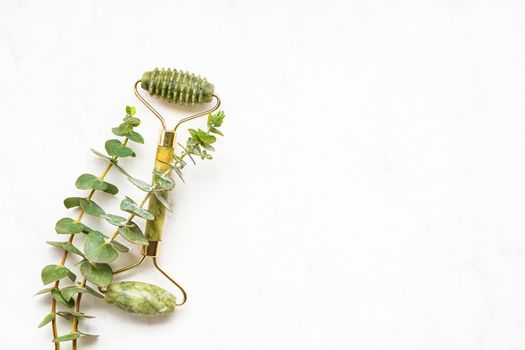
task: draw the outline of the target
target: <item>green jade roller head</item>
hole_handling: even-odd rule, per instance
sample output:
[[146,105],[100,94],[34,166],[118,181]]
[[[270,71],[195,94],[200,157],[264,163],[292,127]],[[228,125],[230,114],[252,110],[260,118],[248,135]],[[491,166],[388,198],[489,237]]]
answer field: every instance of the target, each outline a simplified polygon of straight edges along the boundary
[[[140,80],[135,83],[134,93],[137,97],[160,121],[162,125],[154,165],[152,185],[161,189],[149,198],[148,211],[154,215],[154,219],[146,221],[145,235],[149,244],[142,247],[142,258],[137,262],[114,272],[115,275],[139,266],[147,257],[151,257],[156,268],[179,289],[182,295],[182,301],[177,303],[175,296],[161,288],[147,283],[126,281],[113,283],[107,287],[105,299],[108,303],[131,313],[150,316],[167,315],[173,312],[176,306],[181,306],[186,302],[187,296],[185,291],[178,283],[159,267],[157,259],[163,231],[166,207],[162,198],[167,199],[170,188],[162,187],[156,174],[167,174],[173,169],[172,165],[177,128],[180,124],[202,116],[206,116],[215,111],[220,105],[220,100],[214,93],[214,86],[205,79],[197,75],[174,69],[156,69],[145,72]],[[215,98],[217,103],[210,109],[184,118],[178,121],[174,129],[168,130],[164,119],[156,109],[141,96],[137,88],[139,84],[142,89],[147,91],[152,96],[170,103],[192,106],[209,103]]]
[[214,90],[214,86],[205,79],[197,75],[182,71],[167,69],[155,69],[152,71],[148,71],[144,73],[141,79],[141,88],[147,91],[153,96],[171,103],[175,103],[185,105],[194,105],[204,103],[208,103],[212,101]]

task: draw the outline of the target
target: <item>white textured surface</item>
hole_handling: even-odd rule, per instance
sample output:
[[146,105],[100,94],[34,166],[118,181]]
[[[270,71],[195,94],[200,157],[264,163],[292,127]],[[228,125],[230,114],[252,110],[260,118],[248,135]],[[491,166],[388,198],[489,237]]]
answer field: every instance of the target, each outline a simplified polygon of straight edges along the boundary
[[[82,323],[83,330],[102,334],[96,341],[82,341],[80,349],[142,349],[151,344],[161,349],[274,349],[519,350],[525,348],[525,207],[525,4],[521,1],[23,1],[0,1],[0,148],[2,163],[0,178],[0,214],[2,225],[2,349],[51,349],[50,329],[36,330],[36,325],[48,310],[46,298],[30,296],[40,288],[40,267],[59,260],[58,252],[43,242],[54,239],[54,221],[68,213],[60,203],[65,196],[79,194],[72,184],[80,172],[101,172],[103,164],[91,156],[88,147],[101,149],[126,104],[137,104],[130,87],[143,71],[158,66],[182,68],[207,76],[223,99],[227,117],[215,160],[187,169],[187,183],[176,189],[176,212],[169,217],[160,261],[190,292],[189,303],[170,320],[135,319],[89,299],[84,310],[98,317]],[[138,149],[138,159],[128,166],[136,175],[148,178],[158,126],[142,106],[138,106],[148,144]],[[166,284],[150,268],[127,278]],[[122,191],[139,194],[126,185]],[[109,178],[121,184],[114,172]]]

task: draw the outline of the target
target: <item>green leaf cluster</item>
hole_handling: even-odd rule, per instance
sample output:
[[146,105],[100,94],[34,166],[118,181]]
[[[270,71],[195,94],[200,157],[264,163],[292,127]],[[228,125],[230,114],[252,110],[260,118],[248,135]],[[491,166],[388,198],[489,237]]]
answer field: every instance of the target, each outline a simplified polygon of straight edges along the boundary
[[95,231],[91,231],[88,235],[85,241],[84,248],[84,252],[87,259],[92,262],[99,263],[108,263],[113,261],[117,259],[118,255],[118,251],[112,246],[110,241],[105,239],[102,233]]
[[70,278],[74,282],[76,279],[76,275],[72,272],[66,267],[62,265],[51,264],[44,267],[41,273],[41,278],[44,285],[46,285],[56,281],[58,281],[66,277]]
[[219,128],[223,123],[225,116],[224,112],[221,111],[216,113],[212,113],[208,115],[207,126],[207,131],[200,129],[189,129],[190,137],[187,139],[185,151],[181,157],[174,157],[175,163],[179,168],[184,167],[185,163],[181,162],[185,155],[194,155],[198,156],[202,159],[212,159],[213,157],[209,152],[215,151],[215,148],[211,145],[217,141],[216,135],[223,135]]
[[117,136],[121,136],[125,137],[134,142],[142,144],[144,141],[143,137],[138,132],[134,131],[134,128],[140,125],[140,118],[135,117],[136,111],[135,107],[127,106],[126,109],[126,115],[123,120],[123,121],[119,126],[112,129],[113,134]]
[[76,179],[75,185],[78,189],[85,190],[100,190],[107,193],[114,195],[118,193],[118,188],[114,185],[99,178],[94,175],[90,174],[82,174]]
[[154,219],[154,215],[152,213],[138,205],[137,203],[130,198],[128,197],[124,197],[126,198],[122,201],[120,205],[120,209],[129,213],[140,217],[146,220],[152,220]]

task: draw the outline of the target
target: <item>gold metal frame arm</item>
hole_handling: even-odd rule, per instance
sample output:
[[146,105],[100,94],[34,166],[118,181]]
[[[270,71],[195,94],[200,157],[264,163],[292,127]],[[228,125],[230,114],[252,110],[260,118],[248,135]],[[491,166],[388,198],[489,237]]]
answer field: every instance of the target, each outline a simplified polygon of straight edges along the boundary
[[176,304],[176,306],[181,306],[185,304],[187,300],[187,294],[183,288],[171,277],[163,270],[161,268],[158,263],[157,258],[158,257],[152,257],[154,265],[157,269],[158,270],[169,280],[179,289],[182,294],[182,302]]
[[[148,102],[142,97],[139,92],[137,87],[141,82],[141,80],[137,80],[134,85],[134,93],[139,100],[158,118],[161,123],[163,130],[167,129],[166,121],[158,111]],[[219,108],[221,104],[221,100],[216,94],[211,95],[216,99],[216,104],[211,108],[207,110],[184,118],[177,122],[173,130],[175,132],[180,125],[186,122],[197,118],[203,116],[207,115],[213,112]]]
[[113,272],[113,275],[115,275],[132,269],[138,266],[143,263],[146,258],[146,256],[142,256],[142,258],[137,262],[127,266],[118,270]]
[[134,92],[137,98],[155,115],[160,121],[164,130],[166,129],[166,124],[165,120],[159,112],[149,103],[142,97],[138,91],[137,87],[141,82],[141,80],[138,80],[134,85]]
[[[173,284],[178,288],[182,295],[182,301],[176,304],[176,306],[181,306],[185,304],[187,300],[187,294],[183,287],[179,284],[169,275],[160,267],[156,256],[151,256],[155,267],[159,272],[163,275]],[[130,270],[142,264],[146,260],[147,255],[143,255],[139,261],[113,272],[113,276]],[[98,288],[102,291],[104,290]]]
[[177,122],[173,130],[176,132],[177,128],[182,124],[189,121],[197,118],[203,116],[205,116],[213,112],[219,108],[221,104],[221,100],[220,99],[217,95],[213,94],[212,96],[216,99],[216,104],[211,108],[205,111],[186,117]]

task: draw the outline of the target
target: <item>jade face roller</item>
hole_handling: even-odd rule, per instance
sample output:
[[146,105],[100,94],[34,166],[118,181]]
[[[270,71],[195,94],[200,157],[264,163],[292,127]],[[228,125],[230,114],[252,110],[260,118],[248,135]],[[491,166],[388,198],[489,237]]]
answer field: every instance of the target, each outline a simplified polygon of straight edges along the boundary
[[[136,157],[131,145],[144,143],[143,138],[135,129],[141,124],[134,107],[126,107],[126,114],[122,123],[112,130],[113,134],[120,138],[107,140],[104,146],[107,153],[91,150],[108,164],[102,175],[81,174],[74,183],[78,189],[87,191],[85,196],[69,197],[64,200],[65,208],[80,210],[76,219],[65,217],[58,220],[54,229],[60,235],[69,235],[68,241],[46,242],[51,245],[62,250],[63,255],[59,263],[45,266],[41,273],[42,283],[51,286],[36,293],[50,296],[52,310],[44,318],[38,327],[51,324],[55,350],[60,350],[61,343],[71,341],[73,350],[77,349],[79,337],[92,336],[79,329],[80,320],[92,317],[80,311],[82,296],[87,294],[104,299],[108,304],[137,315],[154,316],[168,315],[188,300],[184,288],[159,266],[158,258],[166,211],[171,209],[168,197],[175,184],[172,174],[177,174],[182,180],[182,171],[188,159],[195,163],[194,157],[212,160],[213,144],[222,133],[219,129],[223,122],[224,112],[216,112],[221,103],[214,91],[214,86],[201,77],[182,71],[167,69],[156,69],[144,73],[141,79],[134,84],[135,96],[157,117],[161,124],[151,182],[142,181],[130,175],[122,166],[122,159]],[[106,176],[112,167],[116,169],[145,194],[142,200],[136,201],[127,196],[120,201],[120,209],[129,214],[128,218],[109,213],[95,202],[94,194],[102,193],[113,196],[120,192],[117,186],[106,181]],[[145,282],[131,281],[113,282],[114,276],[135,268],[141,264],[150,257],[155,268],[177,288],[179,297],[157,286]],[[180,119],[171,130],[162,116],[139,92],[139,87],[154,97],[171,103],[191,106],[213,104],[210,109]],[[128,252],[129,248],[118,241],[119,236],[131,243],[141,245],[141,257],[137,262],[114,271],[110,264],[118,258],[119,254]],[[176,143],[177,130],[182,124],[207,115],[206,129],[188,129],[189,135],[184,144]],[[90,228],[82,221],[85,215],[96,217],[114,226],[113,235],[105,235],[99,230]],[[82,281],[77,282],[77,275],[65,265],[69,256],[77,256]],[[71,321],[71,332],[61,335],[58,331],[57,315]],[[75,245],[75,238],[81,234],[86,234],[82,250]],[[140,218],[146,220],[144,232],[136,222]],[[73,283],[65,286],[68,279]]]
[[[135,83],[134,90],[136,97],[160,120],[162,127],[159,137],[154,165],[154,174],[162,174],[168,172],[173,168],[174,145],[178,128],[181,124],[200,117],[208,115],[218,109],[220,105],[220,100],[214,93],[214,86],[204,79],[189,73],[169,69],[165,70],[156,69],[144,73],[142,79]],[[161,189],[159,195],[149,198],[148,211],[154,215],[154,219],[147,221],[145,231],[148,245],[142,247],[142,257],[138,262],[113,272],[113,276],[136,267],[143,263],[147,257],[151,257],[154,265],[162,274],[180,290],[182,297],[181,302],[176,302],[176,298],[158,287],[140,282],[122,282],[109,285],[105,298],[106,302],[133,313],[151,315],[161,315],[173,312],[176,306],[182,306],[187,301],[187,294],[183,288],[159,266],[158,261],[159,245],[162,237],[166,207],[163,203],[169,191]],[[212,108],[182,119],[178,122],[172,130],[167,129],[165,119],[142,97],[137,89],[139,85],[153,96],[171,103],[190,105],[209,103],[215,98],[216,102]],[[154,175],[153,180],[154,186],[157,180]]]

